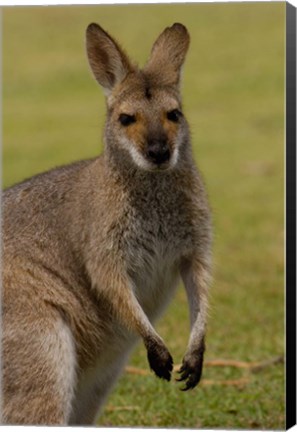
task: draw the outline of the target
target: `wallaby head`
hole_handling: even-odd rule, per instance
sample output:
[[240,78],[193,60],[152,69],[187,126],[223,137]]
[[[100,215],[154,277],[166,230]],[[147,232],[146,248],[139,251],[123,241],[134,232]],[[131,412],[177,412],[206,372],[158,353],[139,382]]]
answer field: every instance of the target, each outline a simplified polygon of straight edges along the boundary
[[140,69],[133,64],[114,39],[97,24],[90,24],[87,29],[87,54],[91,68],[96,79],[103,88],[107,99],[107,119],[105,133],[105,144],[107,153],[115,160],[126,161],[140,169],[150,171],[171,169],[178,163],[183,146],[187,145],[188,129],[187,123],[182,113],[181,98],[179,89],[181,70],[189,45],[189,35],[185,27],[177,23],[164,30],[153,45],[150,57],[144,68]]

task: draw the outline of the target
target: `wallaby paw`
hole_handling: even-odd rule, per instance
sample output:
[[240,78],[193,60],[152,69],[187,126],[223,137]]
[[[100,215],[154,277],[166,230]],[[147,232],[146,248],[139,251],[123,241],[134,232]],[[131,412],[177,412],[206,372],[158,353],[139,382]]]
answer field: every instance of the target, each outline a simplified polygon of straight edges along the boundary
[[203,365],[204,346],[198,350],[184,357],[182,365],[178,372],[181,376],[175,380],[178,381],[185,381],[185,387],[181,388],[182,391],[186,391],[195,387],[199,382],[201,378]]
[[171,377],[171,373],[173,369],[173,361],[172,357],[167,349],[165,345],[153,344],[147,349],[147,354],[150,367],[155,373],[158,377],[166,380],[170,381]]

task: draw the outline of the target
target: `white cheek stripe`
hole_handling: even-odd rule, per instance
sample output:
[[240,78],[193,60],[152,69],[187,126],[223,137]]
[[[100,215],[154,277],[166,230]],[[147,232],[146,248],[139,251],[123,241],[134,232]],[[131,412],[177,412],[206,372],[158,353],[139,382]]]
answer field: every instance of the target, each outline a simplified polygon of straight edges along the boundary
[[151,169],[151,165],[150,164],[141,154],[137,149],[134,144],[133,141],[130,141],[126,138],[122,138],[120,141],[124,148],[128,151],[134,162],[137,166],[141,168],[146,170]]
[[179,148],[177,145],[174,149],[170,162],[170,166],[173,168],[177,163],[179,154]]
[[129,146],[128,150],[133,160],[136,164],[138,166],[141,168],[146,169],[151,169],[151,165],[141,154],[134,146],[133,144]]

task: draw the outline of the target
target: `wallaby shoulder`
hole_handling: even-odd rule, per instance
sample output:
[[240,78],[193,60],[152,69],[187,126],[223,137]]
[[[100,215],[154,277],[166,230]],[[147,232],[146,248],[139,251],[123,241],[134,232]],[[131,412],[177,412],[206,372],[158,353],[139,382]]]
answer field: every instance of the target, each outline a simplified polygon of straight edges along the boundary
[[78,177],[81,171],[89,165],[94,159],[89,159],[87,160],[82,160],[69,164],[57,167],[35,175],[7,188],[3,192],[3,201],[4,209],[8,208],[11,216],[12,208],[15,208],[15,204],[26,204],[31,200],[37,201],[47,200],[51,197],[54,198],[61,192],[65,192],[69,187]]
[[84,177],[94,162],[94,159],[79,162],[60,167],[32,177],[4,191],[3,198],[3,274],[7,279],[6,288],[12,290],[14,285],[18,285],[19,280],[23,281],[23,285],[16,288],[25,292],[38,281],[39,286],[69,285],[74,287],[82,283],[85,278],[83,264],[79,263],[79,259],[72,244],[76,240],[71,235],[70,227],[73,219],[79,224],[83,222],[76,217],[77,210],[74,204],[76,194],[79,189]]

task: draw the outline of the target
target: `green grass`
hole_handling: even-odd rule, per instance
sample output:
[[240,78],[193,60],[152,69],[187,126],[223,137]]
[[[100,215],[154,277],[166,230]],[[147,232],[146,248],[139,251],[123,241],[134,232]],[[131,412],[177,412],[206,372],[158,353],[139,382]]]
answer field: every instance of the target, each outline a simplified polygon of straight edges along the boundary
[[[143,64],[148,57],[153,41],[165,26],[180,21],[188,27],[192,40],[183,75],[184,110],[191,124],[194,153],[206,181],[213,212],[215,238],[214,247],[214,280],[211,292],[211,307],[208,328],[206,360],[222,358],[244,361],[262,361],[284,353],[284,41],[285,3],[211,4],[14,8],[5,10],[3,16],[3,135],[3,185],[7,186],[43,170],[79,159],[94,156],[102,150],[102,128],[105,116],[104,96],[89,72],[84,47],[84,31],[89,22],[97,21],[119,40],[134,59]],[[104,426],[149,426],[154,427],[284,429],[284,374],[282,365],[273,365],[249,376],[249,381],[243,386],[222,386],[220,380],[241,378],[242,371],[232,367],[204,368],[204,379],[216,381],[213,385],[202,385],[190,393],[182,393],[174,381],[168,384],[157,380],[151,373],[147,376],[124,374],[110,398],[99,423]],[[181,287],[168,311],[157,327],[178,364],[182,359],[189,334],[186,298]],[[141,344],[132,356],[130,364],[148,369],[144,348]]]

